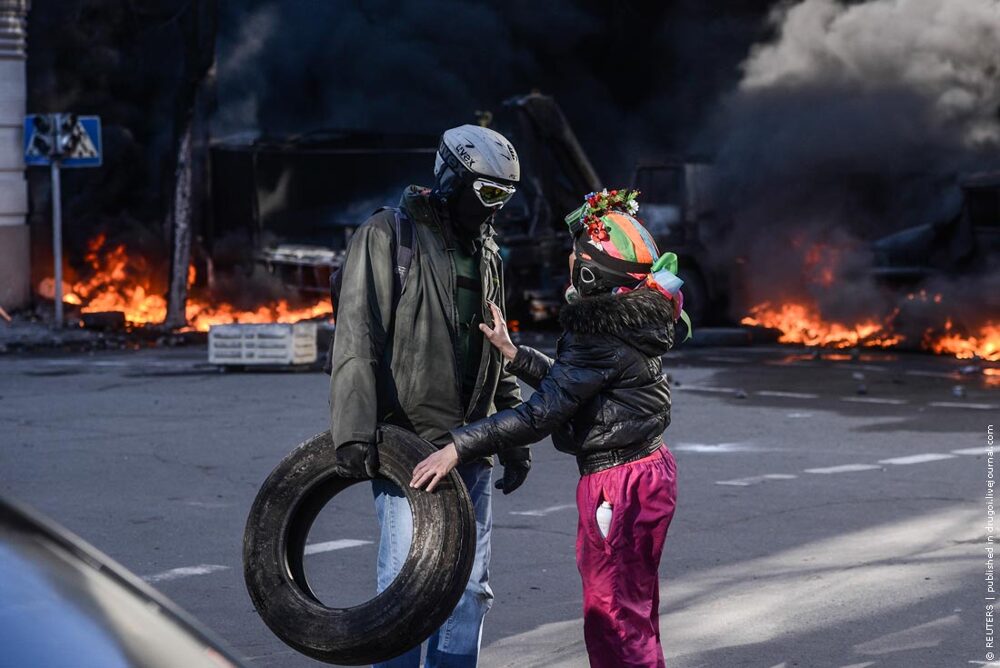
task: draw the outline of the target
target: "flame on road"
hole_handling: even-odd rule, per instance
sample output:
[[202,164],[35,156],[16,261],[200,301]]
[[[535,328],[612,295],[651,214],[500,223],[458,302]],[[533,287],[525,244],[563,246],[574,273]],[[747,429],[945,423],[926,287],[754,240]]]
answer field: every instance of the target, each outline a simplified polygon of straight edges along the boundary
[[[788,302],[777,306],[765,301],[750,309],[750,314],[741,320],[741,324],[779,329],[782,333],[778,342],[832,348],[869,347],[893,347],[907,340],[903,335],[893,330],[893,322],[898,312],[894,312],[882,321],[872,318],[853,323],[843,323],[826,320],[820,316],[817,308],[800,302]],[[980,359],[1000,362],[1000,324],[990,322],[967,331],[959,329],[951,319],[947,319],[941,330],[930,329],[925,332],[920,343],[921,348],[937,354],[954,356],[960,359]],[[942,302],[938,294],[926,299],[935,303]]]
[[866,347],[891,347],[903,341],[903,337],[891,331],[890,318],[883,322],[873,319],[851,324],[825,321],[819,314],[816,308],[804,303],[790,302],[775,306],[766,302],[749,309],[751,314],[741,320],[741,324],[779,329],[782,333],[778,342],[837,348]]
[[950,318],[946,323],[943,332],[935,332],[931,330],[926,332],[922,343],[925,348],[935,353],[953,355],[960,359],[966,359],[979,358],[992,361],[1000,361],[1000,325],[990,321],[969,333],[958,332]]
[[[156,273],[141,255],[130,254],[124,244],[109,247],[103,234],[89,240],[85,260],[91,270],[88,278],[77,280],[73,278],[63,283],[64,303],[81,306],[81,312],[121,311],[132,326],[163,323],[167,313],[167,301],[165,297],[165,283],[160,284],[152,278]],[[189,295],[186,307],[187,330],[206,331],[215,324],[291,322],[331,315],[330,300],[324,298],[304,307],[294,306],[287,300],[281,299],[263,304],[252,310],[240,309],[230,304],[194,292]],[[38,294],[49,299],[54,298],[54,279],[46,278],[38,285]],[[195,266],[188,269],[188,286],[192,287],[196,278]]]

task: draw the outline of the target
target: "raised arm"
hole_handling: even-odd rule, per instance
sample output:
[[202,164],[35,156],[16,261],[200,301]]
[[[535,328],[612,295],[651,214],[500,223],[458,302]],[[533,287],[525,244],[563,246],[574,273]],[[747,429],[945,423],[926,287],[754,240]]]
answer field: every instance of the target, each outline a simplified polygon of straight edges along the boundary
[[591,346],[567,333],[557,358],[531,398],[517,407],[501,411],[487,418],[453,430],[452,435],[459,458],[463,462],[511,448],[533,443],[552,433],[574,415],[579,406],[597,394],[611,379],[617,368],[615,361],[617,351],[606,346]]

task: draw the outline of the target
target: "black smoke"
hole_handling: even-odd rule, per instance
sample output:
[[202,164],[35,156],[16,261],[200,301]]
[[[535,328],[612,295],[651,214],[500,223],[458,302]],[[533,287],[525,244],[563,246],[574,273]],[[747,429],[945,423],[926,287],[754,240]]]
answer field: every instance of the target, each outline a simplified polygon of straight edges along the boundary
[[[903,228],[944,221],[959,214],[961,196],[958,185],[965,174],[1000,168],[1000,56],[1000,14],[992,0],[871,0],[851,4],[834,0],[807,0],[778,7],[769,19],[774,35],[754,46],[741,66],[743,76],[733,91],[723,99],[705,135],[715,144],[721,191],[736,227],[718,261],[729,264],[739,255],[746,260],[747,301],[737,304],[737,312],[762,301],[794,297],[815,302],[823,316],[849,322],[889,316],[901,304],[910,323],[943,322],[946,313],[973,323],[982,322],[994,275],[934,279],[923,288],[942,293],[941,301],[920,302],[934,314],[914,313],[914,302],[873,278],[871,241]],[[809,248],[836,248],[834,283],[816,280],[806,252]]]
[[[561,0],[552,2],[333,0],[34,0],[29,21],[29,110],[100,114],[104,123],[105,163],[101,169],[67,173],[64,178],[65,238],[70,261],[78,265],[88,240],[100,231],[165,262],[170,237],[166,225],[185,101],[204,64],[191,44],[204,46],[206,17],[217,11],[215,45],[218,107],[211,115],[213,139],[237,132],[264,135],[296,134],[326,128],[437,133],[444,128],[473,120],[476,110],[497,110],[505,98],[537,89],[557,97],[605,182],[626,183],[637,158],[684,152],[723,92],[738,82],[737,64],[767,29],[762,19],[771,2],[756,0],[731,1],[724,13],[695,0],[656,3]],[[31,171],[32,220],[36,281],[50,273],[48,178],[42,170]]]
[[556,97],[602,177],[611,183],[627,181],[637,157],[684,152],[721,94],[739,81],[737,66],[751,44],[762,35],[768,2],[732,2],[723,13],[694,0],[658,3],[563,0],[554,2],[437,0],[429,2],[268,0],[222,1],[219,46],[219,111],[213,122],[216,135],[248,131],[269,134],[300,133],[321,128],[355,128],[436,134],[448,127],[474,120],[476,110],[498,110],[504,98],[537,90]]

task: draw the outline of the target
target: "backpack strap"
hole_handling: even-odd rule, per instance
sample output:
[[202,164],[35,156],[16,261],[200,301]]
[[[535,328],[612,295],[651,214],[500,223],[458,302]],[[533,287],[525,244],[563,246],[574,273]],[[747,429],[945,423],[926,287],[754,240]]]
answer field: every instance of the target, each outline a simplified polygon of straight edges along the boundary
[[[414,253],[414,230],[412,221],[400,208],[388,207],[380,207],[374,211],[372,215],[391,209],[394,214],[394,223],[392,244],[394,249],[395,265],[392,301],[394,312],[397,306],[411,266]],[[337,310],[341,290],[343,265],[332,272],[329,279],[331,304],[335,315]],[[332,352],[333,346],[331,341],[323,369],[328,374],[332,372]]]
[[414,254],[414,236],[413,223],[403,210],[398,207],[383,206],[375,210],[372,215],[391,210],[394,215],[393,243],[395,262],[395,294],[394,299],[398,299],[407,278]]
[[406,282],[413,258],[414,234],[412,221],[400,208],[395,208],[394,212],[395,226],[395,249],[397,288],[397,300]]

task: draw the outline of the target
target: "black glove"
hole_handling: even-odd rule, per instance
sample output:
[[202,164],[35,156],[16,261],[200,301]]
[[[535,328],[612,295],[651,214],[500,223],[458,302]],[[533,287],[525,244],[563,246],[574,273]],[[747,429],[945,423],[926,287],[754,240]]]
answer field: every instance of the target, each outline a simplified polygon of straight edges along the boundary
[[502,479],[496,481],[495,488],[502,491],[506,495],[511,493],[521,486],[525,480],[531,467],[530,447],[521,447],[504,451],[499,457],[504,470]]
[[351,442],[336,448],[337,459],[335,469],[336,474],[346,478],[373,479],[378,475],[379,461],[377,447],[373,444],[362,442]]

